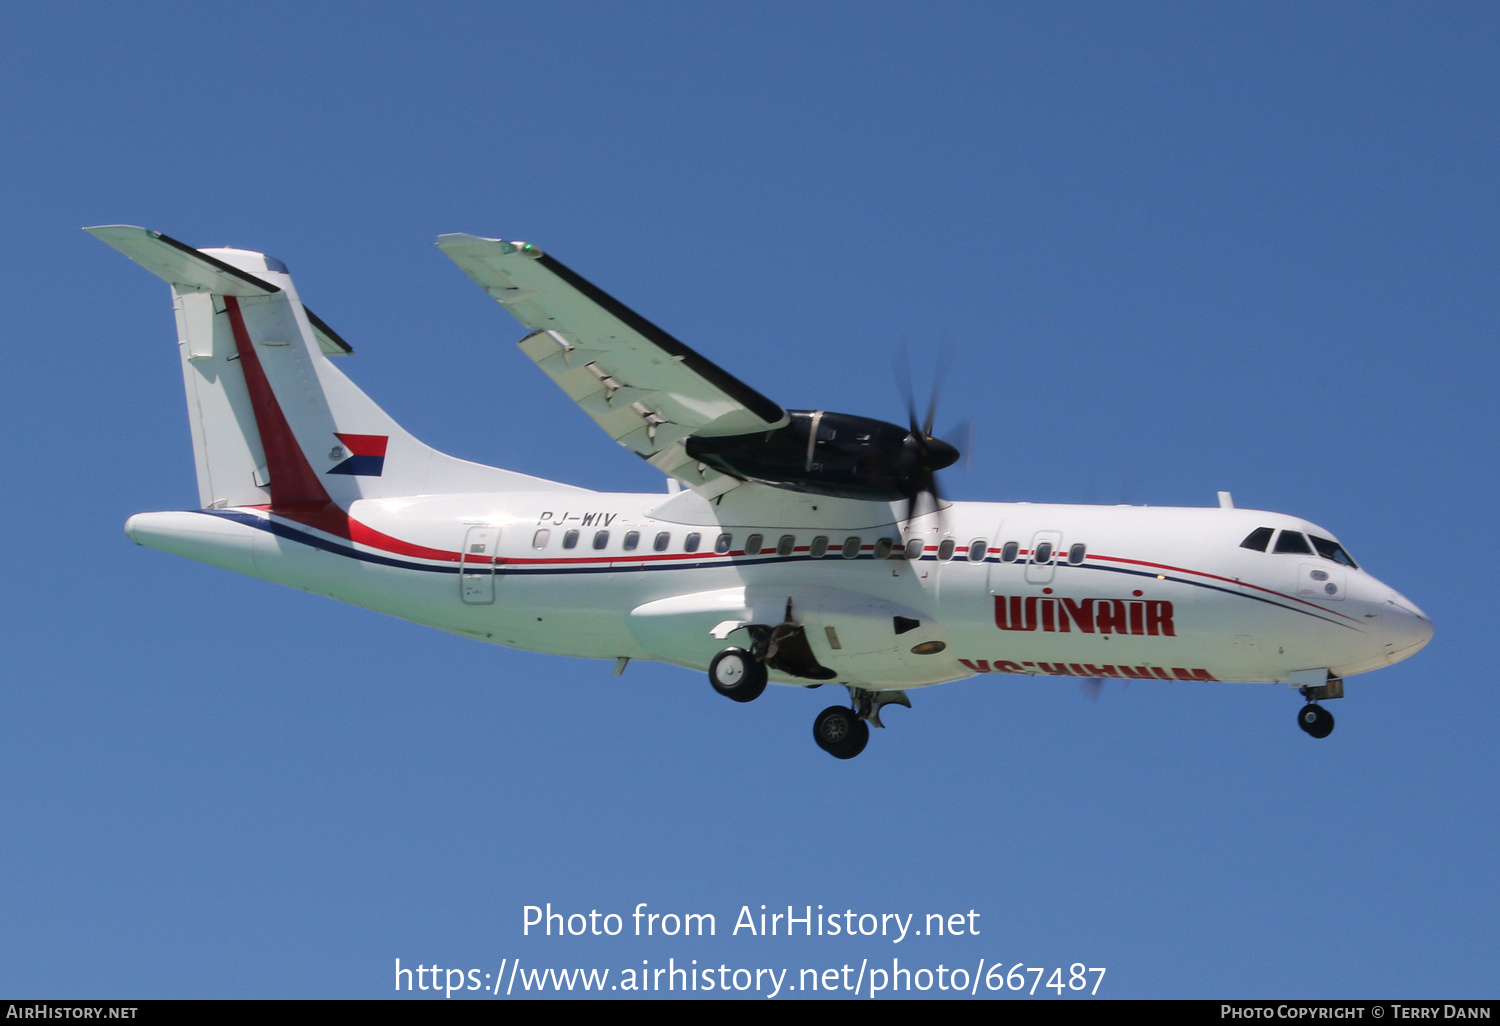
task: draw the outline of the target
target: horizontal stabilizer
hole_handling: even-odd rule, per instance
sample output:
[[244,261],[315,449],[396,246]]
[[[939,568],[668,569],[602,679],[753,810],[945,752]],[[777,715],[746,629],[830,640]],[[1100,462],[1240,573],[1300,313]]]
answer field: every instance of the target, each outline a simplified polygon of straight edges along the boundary
[[338,334],[310,309],[304,305],[304,311],[307,316],[321,351],[326,355],[333,356],[340,356],[352,354],[354,350],[352,346]]
[[201,291],[223,296],[251,297],[269,295],[281,291],[279,287],[160,233],[133,226],[115,225],[90,227],[86,230],[181,291]]
[[[84,229],[183,292],[203,292],[223,296],[252,297],[272,294],[282,291],[279,287],[213,256],[160,233],[137,227],[121,226],[98,226]],[[321,351],[328,356],[344,356],[354,352],[353,347],[311,310],[303,306]]]

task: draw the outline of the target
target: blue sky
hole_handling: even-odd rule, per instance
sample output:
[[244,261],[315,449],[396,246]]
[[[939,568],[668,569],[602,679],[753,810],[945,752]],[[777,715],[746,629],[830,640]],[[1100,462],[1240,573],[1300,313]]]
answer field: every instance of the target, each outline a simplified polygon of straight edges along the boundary
[[[0,692],[0,995],[378,997],[391,992],[394,964],[472,968],[700,964],[823,968],[854,964],[1105,966],[1108,997],[1445,997],[1495,995],[1497,715],[1487,543],[1494,527],[1500,15],[1490,4],[1327,4],[319,5],[44,5],[9,11],[0,44],[0,267],[7,533],[17,544],[3,597],[7,678]],[[1295,729],[1296,695],[1267,685],[1116,685],[1090,704],[1073,681],[984,678],[920,692],[853,763],[830,760],[807,737],[826,695],[775,689],[749,707],[722,701],[695,672],[636,663],[618,680],[603,665],[486,647],[128,544],[120,527],[131,512],[193,506],[196,496],[166,288],[77,229],[96,223],[139,223],[197,245],[261,249],[287,261],[306,300],[359,350],[343,368],[417,436],[451,453],[600,489],[660,491],[661,478],[611,444],[512,347],[522,332],[430,244],[442,231],[522,238],[539,245],[783,405],[901,419],[890,356],[905,340],[921,380],[943,343],[958,353],[938,424],[977,421],[973,466],[944,475],[957,499],[1214,504],[1214,493],[1319,522],[1436,621],[1435,641],[1411,661],[1350,681],[1334,736],[1317,744]],[[880,913],[981,912],[980,935],[888,941],[725,937],[742,904]],[[712,940],[522,937],[523,905],[715,913]]]

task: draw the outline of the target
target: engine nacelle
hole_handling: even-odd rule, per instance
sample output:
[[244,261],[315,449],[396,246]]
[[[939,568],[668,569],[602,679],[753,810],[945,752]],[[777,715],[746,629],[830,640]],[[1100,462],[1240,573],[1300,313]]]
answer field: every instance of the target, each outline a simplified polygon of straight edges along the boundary
[[688,454],[709,467],[738,478],[809,493],[861,500],[892,501],[908,497],[921,490],[934,472],[955,463],[960,453],[940,440],[921,437],[920,433],[888,422],[846,414],[821,411],[788,410],[789,423],[775,430],[750,434],[713,437],[690,437],[685,444]]

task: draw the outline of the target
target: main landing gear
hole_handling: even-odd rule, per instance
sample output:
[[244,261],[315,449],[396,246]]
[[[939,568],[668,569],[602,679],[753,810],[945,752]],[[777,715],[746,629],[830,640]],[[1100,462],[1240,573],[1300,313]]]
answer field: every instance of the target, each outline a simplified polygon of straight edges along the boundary
[[835,672],[818,664],[801,626],[793,622],[792,600],[788,597],[783,623],[774,625],[725,623],[723,633],[716,631],[715,636],[721,638],[742,629],[748,632],[751,641],[748,648],[728,647],[720,651],[711,662],[709,669],[710,683],[718,693],[738,702],[752,702],[765,690],[769,668],[807,680],[826,681],[835,677]]
[[[832,706],[822,711],[815,720],[813,727],[814,740],[821,749],[841,760],[852,759],[863,751],[868,742],[870,726],[881,727],[880,711],[885,705],[898,704],[910,708],[910,702],[904,691],[871,691],[847,685],[851,698],[851,706]],[[750,650],[727,646],[711,660],[708,676],[715,691],[736,702],[746,703],[755,700],[764,692],[768,681],[768,662],[756,652],[763,648],[758,639]],[[820,682],[802,685],[809,688],[821,686]],[[777,669],[788,673],[786,666],[778,664]],[[825,672],[818,668],[819,678]]]
[[765,663],[744,649],[729,646],[718,653],[710,664],[709,673],[710,682],[715,691],[737,702],[746,703],[758,698],[767,686],[768,673]]

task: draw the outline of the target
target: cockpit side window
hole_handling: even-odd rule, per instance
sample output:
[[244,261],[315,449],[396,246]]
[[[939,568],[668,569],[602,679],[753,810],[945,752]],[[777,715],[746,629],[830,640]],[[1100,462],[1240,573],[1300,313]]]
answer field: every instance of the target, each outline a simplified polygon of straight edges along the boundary
[[1312,550],[1307,541],[1305,536],[1299,532],[1283,530],[1278,537],[1274,549],[1274,553],[1291,554],[1312,554]]
[[1358,565],[1340,544],[1332,540],[1309,535],[1311,541],[1319,555],[1354,569],[1358,569]]
[[1259,527],[1253,531],[1245,538],[1240,547],[1256,551],[1265,552],[1274,533],[1274,529],[1270,527]]

